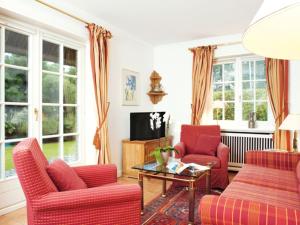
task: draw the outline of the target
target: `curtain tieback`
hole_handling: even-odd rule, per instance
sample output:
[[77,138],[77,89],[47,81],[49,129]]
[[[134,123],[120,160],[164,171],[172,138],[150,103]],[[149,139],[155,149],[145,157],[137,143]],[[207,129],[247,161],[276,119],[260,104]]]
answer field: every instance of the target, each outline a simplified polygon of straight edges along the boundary
[[106,122],[109,109],[110,105],[110,102],[108,102],[107,108],[104,115],[104,119],[101,122],[99,127],[97,127],[95,133],[93,141],[93,145],[94,145],[96,149],[100,151],[101,149],[101,143],[100,136],[100,132],[105,122]]

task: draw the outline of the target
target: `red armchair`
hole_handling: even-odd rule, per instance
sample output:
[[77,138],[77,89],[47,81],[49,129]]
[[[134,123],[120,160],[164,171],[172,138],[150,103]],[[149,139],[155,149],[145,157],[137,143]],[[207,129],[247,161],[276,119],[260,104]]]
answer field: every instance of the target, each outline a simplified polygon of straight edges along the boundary
[[58,225],[62,224],[67,225],[126,225],[128,224],[137,225],[141,223],[140,215],[141,205],[141,191],[138,185],[131,184],[129,185],[121,185],[117,184],[117,170],[114,165],[90,166],[86,166],[74,167],[74,169],[81,179],[87,184],[88,188],[85,189],[59,192],[46,172],[46,168],[48,163],[40,148],[36,139],[32,138],[21,142],[14,148],[13,157],[17,174],[26,197],[27,205],[27,209],[28,225],[40,225],[44,224],[51,225]]
[[[187,163],[191,163],[191,162],[199,164],[204,165],[210,162],[215,162],[215,166],[212,168],[211,175],[211,184],[212,188],[216,188],[225,189],[229,183],[228,172],[228,166],[229,148],[221,142],[220,127],[215,125],[200,126],[186,125],[182,125],[181,129],[181,133],[180,142],[175,147],[179,152],[179,154],[175,154],[177,158],[181,158],[182,162]],[[202,154],[198,153],[198,149],[200,149],[207,148],[206,154]],[[204,187],[204,183],[205,179],[202,180],[199,185]],[[215,151],[208,151],[210,150],[217,150]]]

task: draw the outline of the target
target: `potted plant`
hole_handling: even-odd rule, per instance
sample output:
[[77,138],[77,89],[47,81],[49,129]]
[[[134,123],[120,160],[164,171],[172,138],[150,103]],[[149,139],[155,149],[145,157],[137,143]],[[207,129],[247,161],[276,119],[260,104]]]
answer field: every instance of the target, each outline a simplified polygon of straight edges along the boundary
[[[174,151],[177,153],[179,152],[173,147],[169,145],[168,138],[167,140],[168,135],[170,120],[170,115],[167,113],[166,112],[163,119],[163,123],[164,121],[166,125],[166,130],[165,134],[166,138],[165,139],[164,145],[162,148],[159,140],[159,146],[154,149],[150,154],[150,155],[155,157],[158,164],[167,164],[169,158],[171,153]],[[151,129],[155,132],[157,130],[160,132],[159,128],[161,127],[161,118],[159,114],[160,113],[154,112],[156,113],[150,113],[150,125]]]

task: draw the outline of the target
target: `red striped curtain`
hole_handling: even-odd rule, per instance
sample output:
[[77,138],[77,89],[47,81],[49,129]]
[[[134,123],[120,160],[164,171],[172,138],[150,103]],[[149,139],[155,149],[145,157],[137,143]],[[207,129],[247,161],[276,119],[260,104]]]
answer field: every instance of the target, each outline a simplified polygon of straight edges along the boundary
[[275,120],[275,131],[274,135],[275,149],[280,149],[291,150],[290,137],[290,132],[281,130],[278,129],[281,124],[287,116],[289,111],[288,106],[288,91],[289,69],[289,61],[285,60],[266,58],[265,63],[266,61],[266,70],[267,88],[271,106],[272,110]]

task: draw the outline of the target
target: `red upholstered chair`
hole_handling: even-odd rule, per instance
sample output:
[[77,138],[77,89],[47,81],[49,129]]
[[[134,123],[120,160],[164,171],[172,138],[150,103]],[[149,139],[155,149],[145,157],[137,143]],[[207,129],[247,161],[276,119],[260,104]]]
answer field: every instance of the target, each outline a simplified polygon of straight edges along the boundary
[[83,225],[129,225],[137,225],[141,223],[140,215],[141,205],[141,191],[138,185],[131,184],[129,185],[121,185],[117,184],[117,170],[114,165],[92,166],[82,166],[73,168],[82,180],[87,184],[88,188],[77,190],[59,192],[47,173],[46,170],[48,163],[40,148],[36,139],[30,138],[19,143],[15,148],[13,153],[13,157],[17,174],[26,197],[27,205],[27,209],[28,225]]
[[[213,161],[216,163],[211,172],[211,184],[212,188],[216,188],[225,189],[229,183],[228,174],[228,166],[229,148],[221,142],[220,127],[216,125],[199,126],[187,125],[182,125],[181,129],[181,133],[180,142],[175,147],[179,152],[179,154],[175,154],[177,158],[181,158],[182,162],[187,163],[196,163],[202,165],[206,164]],[[205,178],[199,182],[201,187],[205,185]]]

